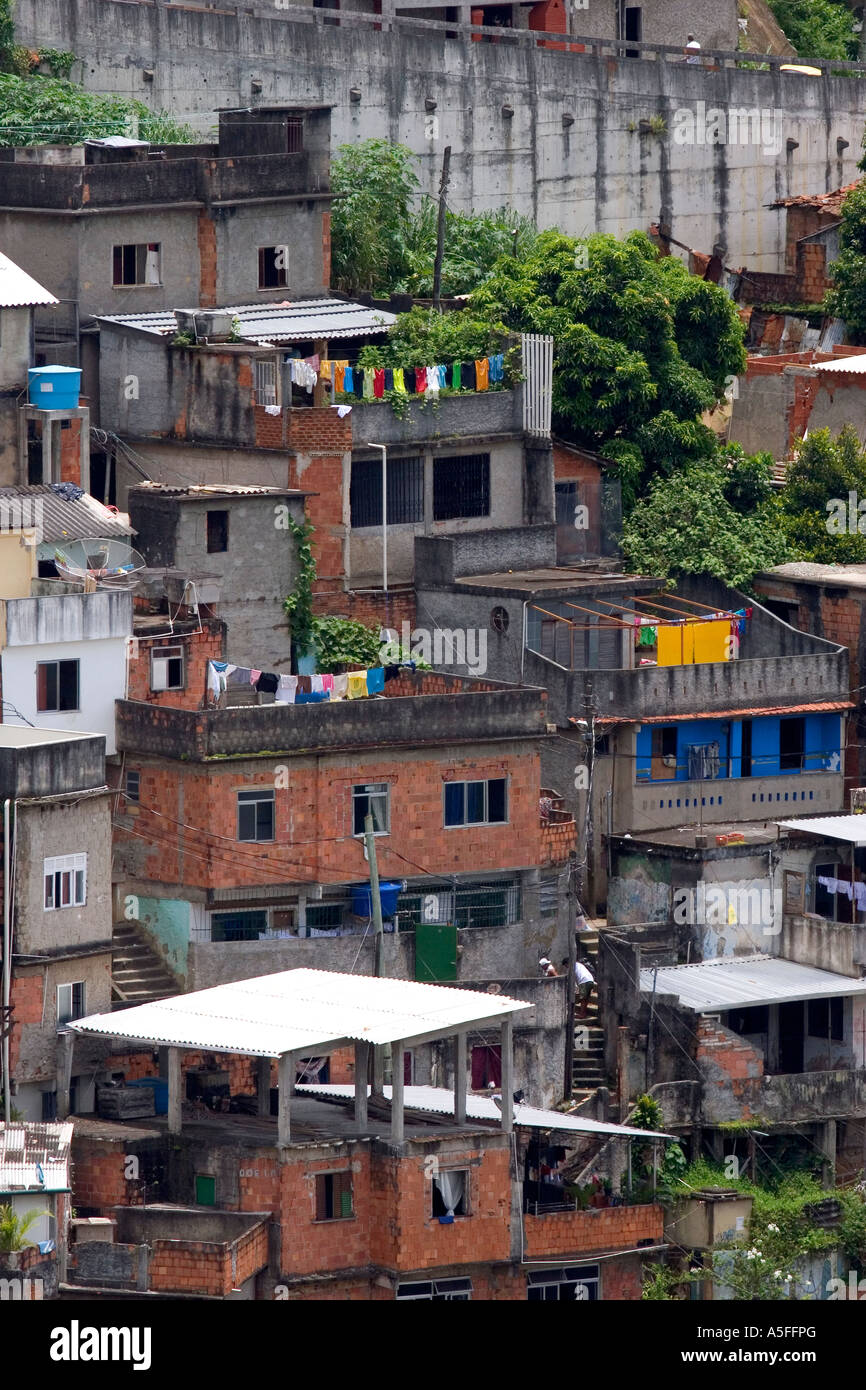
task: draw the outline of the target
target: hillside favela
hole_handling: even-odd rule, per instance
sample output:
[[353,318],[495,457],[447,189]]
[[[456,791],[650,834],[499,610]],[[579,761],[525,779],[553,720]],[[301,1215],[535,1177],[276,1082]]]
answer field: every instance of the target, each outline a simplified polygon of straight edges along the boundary
[[[280,1335],[319,1322],[313,1303],[577,1302],[575,1345],[678,1373],[691,1363],[848,1365],[856,1345],[842,1304],[866,1297],[866,17],[854,0],[527,0],[475,5],[430,0],[0,0],[0,1328],[10,1373],[13,1341],[51,1376],[87,1360],[143,1371],[223,1371],[223,1342],[246,1349],[240,1365],[281,1365]],[[235,1308],[193,1336],[194,1302],[270,1303],[268,1314]],[[386,1335],[410,1316],[380,1311]]]

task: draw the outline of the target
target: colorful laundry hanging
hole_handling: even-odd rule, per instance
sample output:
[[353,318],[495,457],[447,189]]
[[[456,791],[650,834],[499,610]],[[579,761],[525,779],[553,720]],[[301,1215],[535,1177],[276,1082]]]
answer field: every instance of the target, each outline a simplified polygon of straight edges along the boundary
[[348,680],[347,699],[354,699],[366,697],[368,693],[367,682],[367,670],[348,672]]
[[363,379],[362,392],[363,398],[369,400],[374,398],[374,371],[368,368],[363,370],[361,374]]
[[394,386],[393,388],[395,392],[406,394],[406,387],[404,377],[404,368],[397,367],[393,369]]
[[476,377],[476,389],[479,391],[487,390],[489,385],[489,359],[485,357],[474,362]]
[[344,369],[343,378],[343,387],[344,393],[353,394],[355,390],[353,368],[347,363]]
[[656,645],[657,639],[657,628],[654,626],[644,625],[640,627],[637,636],[637,645],[640,647],[651,647]]
[[503,381],[504,377],[504,354],[495,354],[489,358],[490,364],[489,378],[492,383],[497,383]]
[[425,393],[427,389],[427,367],[415,368],[415,391],[419,394]]
[[385,373],[384,369],[374,369],[373,376],[373,397],[379,399],[383,398],[385,390]]
[[383,667],[368,669],[366,676],[367,694],[372,695],[384,691],[385,677],[385,672]]
[[334,386],[335,392],[343,392],[347,389],[345,385],[345,375],[347,368],[351,372],[349,365],[348,360],[338,360],[333,363],[334,371]]

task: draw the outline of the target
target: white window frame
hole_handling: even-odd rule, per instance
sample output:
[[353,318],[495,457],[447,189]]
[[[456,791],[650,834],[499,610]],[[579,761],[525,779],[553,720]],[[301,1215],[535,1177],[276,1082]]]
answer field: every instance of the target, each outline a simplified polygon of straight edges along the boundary
[[278,393],[278,387],[279,379],[276,359],[271,357],[255,358],[255,399],[257,404],[264,406],[275,406],[279,404]]
[[[538,1272],[527,1277],[527,1301],[599,1301],[601,1292],[600,1281],[600,1266],[596,1265],[581,1266],[572,1265]],[[586,1290],[586,1298],[563,1299],[559,1297],[555,1300],[539,1299],[529,1300],[529,1289],[536,1288],[578,1289],[578,1286]],[[594,1290],[595,1298],[590,1296]],[[572,1278],[566,1277],[570,1275],[577,1276]]]
[[[150,689],[155,693],[172,690],[185,690],[185,677],[186,673],[185,652],[183,643],[175,645],[151,649]],[[170,660],[180,660],[181,666],[181,675],[180,682],[176,684],[169,684],[168,665]]]
[[452,1279],[421,1281],[405,1281],[397,1287],[396,1301],[471,1301],[472,1293],[472,1284],[470,1278],[452,1278]]
[[[87,893],[87,853],[81,853],[65,856],[57,856],[43,859],[44,911],[56,910],[68,907],[85,905]],[[60,902],[56,901],[59,894]]]
[[[258,787],[240,789],[236,793],[237,840],[241,843],[276,843],[276,807],[275,790],[262,786]],[[257,833],[251,837],[242,837],[241,832],[241,806],[256,808],[259,802],[265,802],[272,807],[272,835],[268,837],[259,837]],[[254,813],[255,830],[258,831],[258,814],[256,809]]]
[[[501,826],[509,824],[510,806],[510,780],[507,773],[501,776],[482,778],[459,778],[443,782],[442,801],[443,826],[445,830],[463,829],[482,825]],[[492,821],[489,818],[489,784],[493,781],[505,781],[505,814],[504,819]],[[447,820],[447,788],[457,785],[463,786],[463,820],[449,824]],[[469,785],[480,785],[484,786],[484,818],[480,820],[468,820]]]
[[356,801],[366,797],[368,804],[375,798],[384,798],[385,804],[385,829],[374,829],[374,836],[386,836],[391,834],[390,816],[391,806],[391,784],[386,782],[371,782],[362,784],[353,784],[352,791],[352,806],[353,836],[358,839],[363,838],[365,831],[354,831]]
[[[86,1016],[86,981],[75,981],[58,985],[56,989],[56,1026],[61,1029],[69,1023]],[[81,991],[80,1000],[80,1013],[74,1008],[74,992],[77,988]],[[64,1006],[60,1005],[62,997],[66,1001]]]

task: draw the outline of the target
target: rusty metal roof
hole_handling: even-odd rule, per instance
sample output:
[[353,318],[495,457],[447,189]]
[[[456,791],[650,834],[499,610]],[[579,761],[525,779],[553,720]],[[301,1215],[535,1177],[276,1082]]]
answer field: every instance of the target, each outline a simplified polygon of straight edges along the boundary
[[[623,723],[662,724],[697,720],[784,715],[803,713],[838,712],[855,708],[854,701],[825,701],[779,706],[765,706],[718,710],[708,710],[678,714],[635,716],[636,715],[603,716],[596,719],[596,725],[613,725]],[[573,724],[581,723],[576,717],[570,717],[569,722]]]

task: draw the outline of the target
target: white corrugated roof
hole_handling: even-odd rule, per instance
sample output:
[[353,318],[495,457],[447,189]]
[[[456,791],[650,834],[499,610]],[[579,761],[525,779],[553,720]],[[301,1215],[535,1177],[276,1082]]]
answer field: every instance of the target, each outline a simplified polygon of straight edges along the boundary
[[806,831],[822,838],[837,839],[856,846],[866,845],[866,813],[822,817],[810,817],[776,822],[780,827],[800,831]]
[[[221,307],[221,312],[229,313],[238,321],[240,337],[263,345],[349,338],[385,332],[397,319],[393,313],[338,299],[320,298],[293,302],[246,305]],[[177,334],[178,324],[174,312],[170,310],[124,315],[98,316],[99,321],[150,332],[162,337]]]
[[[673,1137],[664,1133],[599,1122],[586,1117],[535,1108],[521,1103],[514,1106],[514,1123],[525,1127],[590,1134],[664,1138]],[[406,1109],[449,1115],[454,1115],[454,1093],[448,1089],[414,1085],[404,1087],[404,1105]],[[491,1097],[466,1095],[466,1118],[499,1121],[501,1117],[501,1109]],[[296,1092],[350,1100],[354,1097],[354,1086],[348,1085],[303,1083],[296,1086]],[[384,1085],[383,1092],[387,1099],[391,1098],[392,1088]]]
[[855,373],[859,374],[866,373],[866,353],[849,356],[841,356],[834,360],[821,363],[813,364],[812,369],[819,372],[838,373]]
[[[866,994],[866,979],[858,980],[784,959],[765,955],[754,955],[746,957],[727,957],[698,964],[658,968],[656,982],[656,995],[677,995],[680,1005],[698,1013],[740,1007],[821,998]],[[640,988],[644,995],[653,991],[653,968],[643,968],[640,973]]]
[[46,305],[59,303],[58,299],[0,251],[0,307],[26,307],[36,305]]
[[71,1031],[163,1045],[271,1057],[290,1052],[315,1055],[350,1039],[380,1044],[456,1033],[487,1020],[497,1021],[532,1006],[504,996],[428,984],[307,969],[296,969],[257,977],[165,999],[119,1011],[86,1017],[68,1025]]
[[18,1122],[7,1125],[0,1123],[0,1193],[7,1194],[18,1191],[64,1191],[69,1189],[68,1161],[73,1131],[72,1122]]

